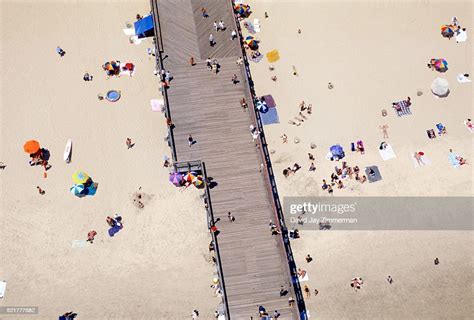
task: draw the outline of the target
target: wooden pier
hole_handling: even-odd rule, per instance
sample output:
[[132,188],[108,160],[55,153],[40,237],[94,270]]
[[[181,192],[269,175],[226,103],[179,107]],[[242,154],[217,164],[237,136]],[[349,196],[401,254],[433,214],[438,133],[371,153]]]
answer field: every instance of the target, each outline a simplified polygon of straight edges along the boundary
[[[271,235],[269,224],[270,220],[285,230],[279,209],[278,193],[268,169],[269,159],[262,150],[267,150],[263,140],[253,140],[250,131],[250,125],[261,126],[254,112],[247,70],[235,62],[243,55],[239,38],[231,41],[231,30],[237,30],[231,2],[224,0],[203,1],[199,0],[151,0],[155,18],[157,45],[160,51],[160,63],[173,77],[165,94],[167,113],[174,125],[170,132],[170,143],[176,160],[181,162],[199,160],[205,163],[207,174],[215,185],[210,191],[214,220],[221,219],[216,224],[220,232],[217,237],[220,260],[224,280],[229,319],[258,319],[258,305],[264,306],[271,316],[276,309],[281,313],[281,319],[300,319],[304,306],[299,285],[294,274],[295,270],[287,235]],[[217,75],[208,69],[205,60],[209,58],[217,59],[221,67]],[[215,21],[224,20],[227,30],[216,32],[212,26]],[[245,112],[239,103],[244,96],[250,108]],[[209,43],[209,34],[214,36],[216,43],[212,48]],[[196,143],[189,147],[188,138],[191,134]],[[279,296],[282,287],[290,292],[285,296]],[[290,296],[298,302],[291,307],[288,302]],[[237,219],[232,223],[228,219],[228,211]],[[210,17],[204,18],[201,12],[203,6]],[[231,78],[236,73],[239,83],[233,84]],[[192,67],[189,61],[192,56],[196,64]]]

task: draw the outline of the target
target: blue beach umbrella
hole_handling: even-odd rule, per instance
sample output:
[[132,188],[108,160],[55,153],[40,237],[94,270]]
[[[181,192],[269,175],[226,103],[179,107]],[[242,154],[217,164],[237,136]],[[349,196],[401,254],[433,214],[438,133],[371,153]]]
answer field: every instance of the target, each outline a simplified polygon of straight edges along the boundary
[[339,145],[338,144],[330,147],[330,151],[334,157],[339,157],[337,158],[342,159],[344,157],[344,153],[343,148]]
[[84,189],[84,185],[80,184],[76,184],[70,188],[70,192],[77,196],[81,196],[85,188]]

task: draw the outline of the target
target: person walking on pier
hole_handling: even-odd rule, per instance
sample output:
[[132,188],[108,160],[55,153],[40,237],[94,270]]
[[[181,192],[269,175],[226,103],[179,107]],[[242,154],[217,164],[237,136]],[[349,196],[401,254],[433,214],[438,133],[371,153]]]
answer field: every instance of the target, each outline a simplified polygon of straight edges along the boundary
[[234,30],[232,30],[231,35],[231,40],[233,40],[237,38],[237,32]]
[[207,10],[203,7],[202,6],[201,10],[203,18],[207,18],[210,16],[207,14]]
[[216,20],[215,22],[214,20],[213,26],[216,32],[220,31],[219,30],[219,27]]
[[212,61],[209,56],[206,60],[206,63],[209,70],[212,70]]
[[188,139],[189,147],[191,147],[195,142],[195,141],[191,134],[190,133]]
[[209,39],[209,43],[212,48],[215,44],[214,38],[212,34],[210,34]]
[[239,83],[238,78],[237,80],[237,75],[235,74],[233,74],[232,79],[231,79],[233,84],[235,85]]
[[235,218],[230,211],[229,213],[228,211],[228,218],[230,222],[235,222]]
[[221,19],[219,23],[219,28],[221,31],[225,31],[226,28],[224,23]]

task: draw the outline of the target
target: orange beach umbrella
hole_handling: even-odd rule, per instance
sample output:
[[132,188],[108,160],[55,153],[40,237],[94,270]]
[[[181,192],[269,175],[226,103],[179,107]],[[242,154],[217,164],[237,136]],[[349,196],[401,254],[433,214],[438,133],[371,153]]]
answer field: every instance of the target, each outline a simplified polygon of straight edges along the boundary
[[26,142],[23,147],[25,152],[29,154],[33,154],[39,151],[40,150],[40,146],[39,142],[38,142],[34,140],[30,140]]

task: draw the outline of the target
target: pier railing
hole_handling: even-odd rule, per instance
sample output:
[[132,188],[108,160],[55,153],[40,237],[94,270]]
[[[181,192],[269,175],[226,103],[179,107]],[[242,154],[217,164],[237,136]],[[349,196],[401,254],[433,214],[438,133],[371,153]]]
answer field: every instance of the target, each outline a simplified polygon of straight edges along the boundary
[[[154,35],[155,53],[156,59],[155,63],[159,71],[164,70],[163,58],[163,54],[164,50],[160,24],[159,12],[158,7],[156,4],[156,0],[150,0],[151,12],[153,17],[154,27]],[[168,125],[168,132],[166,140],[171,150],[171,154],[173,162],[177,162],[176,150],[172,125]],[[170,110],[169,105],[168,95],[166,86],[161,86],[161,92],[162,92],[165,110],[164,110],[166,119],[171,119],[171,114]]]
[[252,113],[258,130],[261,134],[259,144],[260,154],[263,160],[265,175],[269,185],[273,200],[273,205],[277,222],[280,226],[283,245],[288,264],[289,272],[295,295],[300,319],[307,320],[307,314],[304,300],[300,284],[298,279],[296,263],[294,259],[290,244],[288,230],[284,220],[283,211],[279,197],[273,170],[261,119],[260,114],[255,107],[256,101],[258,101],[255,90],[250,70],[249,62],[243,44],[243,37],[240,23],[237,16],[234,11],[234,2],[231,0],[229,2],[234,18],[234,26],[237,31],[241,46],[242,56],[244,60],[245,81],[249,84],[245,86],[252,101],[249,109]]
[[[181,172],[200,171],[202,174],[205,181],[204,195],[203,199],[205,204],[207,216],[207,225],[211,235],[214,247],[216,262],[216,267],[219,279],[219,283],[222,294],[222,301],[224,308],[224,314],[226,319],[230,319],[229,314],[229,310],[221,261],[218,240],[216,234],[210,230],[215,222],[212,206],[208,183],[207,184],[208,178],[204,162],[198,161],[178,162],[177,157],[172,125],[168,125],[168,130],[167,141],[172,153],[173,167],[175,172]],[[154,39],[156,59],[156,65],[160,70],[164,70],[163,57],[164,50],[160,25],[159,12],[156,0],[150,0],[151,12],[153,16],[154,26],[154,31],[155,35]],[[165,109],[165,116],[167,119],[171,119],[171,115],[168,96],[166,87],[162,86],[162,91]]]

